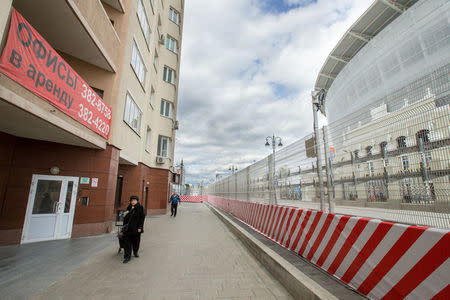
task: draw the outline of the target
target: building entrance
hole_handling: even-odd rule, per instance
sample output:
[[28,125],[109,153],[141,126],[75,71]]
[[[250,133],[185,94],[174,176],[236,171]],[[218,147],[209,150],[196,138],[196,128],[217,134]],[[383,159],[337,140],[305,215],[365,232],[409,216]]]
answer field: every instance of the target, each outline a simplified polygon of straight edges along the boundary
[[69,238],[71,237],[76,198],[79,178],[77,177],[38,175],[33,175],[24,226],[22,234],[22,243]]

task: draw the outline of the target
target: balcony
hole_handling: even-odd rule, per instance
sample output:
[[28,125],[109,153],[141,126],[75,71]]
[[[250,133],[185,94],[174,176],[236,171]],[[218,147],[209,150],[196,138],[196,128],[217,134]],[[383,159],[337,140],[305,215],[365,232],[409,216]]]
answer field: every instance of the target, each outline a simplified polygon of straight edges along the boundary
[[45,103],[37,96],[26,90],[11,79],[5,76],[0,76],[0,131],[19,137],[27,138],[96,149],[106,149],[106,140],[73,119],[58,110],[49,103]]
[[112,7],[118,11],[122,13],[124,13],[124,7],[122,1],[123,0],[103,0],[101,1],[107,4]]
[[[108,71],[112,72],[116,72],[119,62],[119,54],[120,40],[105,11],[100,1],[68,0],[42,0],[38,1],[32,0],[15,0],[13,5],[52,46],[53,48]],[[117,2],[118,7],[121,7],[121,1],[111,1]]]

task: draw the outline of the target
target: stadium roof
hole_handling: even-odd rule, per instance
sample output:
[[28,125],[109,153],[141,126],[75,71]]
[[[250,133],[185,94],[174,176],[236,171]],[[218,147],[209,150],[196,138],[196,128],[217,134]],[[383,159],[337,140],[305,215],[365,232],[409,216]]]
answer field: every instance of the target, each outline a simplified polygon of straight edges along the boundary
[[347,31],[328,56],[318,75],[315,85],[315,90],[323,89],[327,92],[334,80],[340,72],[353,57],[374,37],[399,16],[410,7],[415,4],[418,0],[376,0],[364,13]]

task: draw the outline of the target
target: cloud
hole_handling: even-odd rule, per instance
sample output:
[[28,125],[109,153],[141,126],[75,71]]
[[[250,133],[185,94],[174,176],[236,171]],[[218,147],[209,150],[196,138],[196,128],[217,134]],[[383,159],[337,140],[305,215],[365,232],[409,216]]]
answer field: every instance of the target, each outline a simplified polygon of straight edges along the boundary
[[262,159],[270,153],[264,146],[266,136],[274,134],[282,137],[285,146],[312,132],[312,110],[309,96],[318,73],[328,54],[345,32],[370,4],[365,0],[321,0],[317,1],[295,0],[229,0],[225,1],[191,0],[185,3],[184,26],[181,60],[178,118],[181,129],[176,133],[175,156],[177,164],[183,158],[186,165],[186,183],[199,183],[202,179],[213,178],[216,172],[226,172],[232,163],[242,169],[255,161]]

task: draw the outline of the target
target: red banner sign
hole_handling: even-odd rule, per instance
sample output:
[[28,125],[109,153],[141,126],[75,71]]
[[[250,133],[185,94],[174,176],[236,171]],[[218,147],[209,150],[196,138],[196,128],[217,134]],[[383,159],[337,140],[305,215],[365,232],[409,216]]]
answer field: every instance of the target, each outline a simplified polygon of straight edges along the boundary
[[105,138],[109,136],[112,110],[70,66],[20,14],[13,9],[8,39],[0,60],[0,71],[35,94],[49,102],[63,112]]

